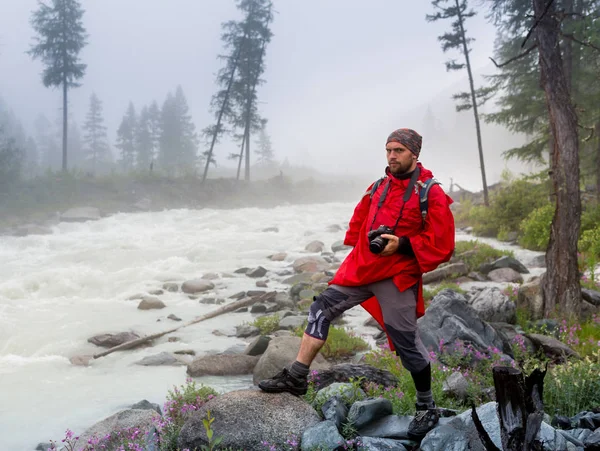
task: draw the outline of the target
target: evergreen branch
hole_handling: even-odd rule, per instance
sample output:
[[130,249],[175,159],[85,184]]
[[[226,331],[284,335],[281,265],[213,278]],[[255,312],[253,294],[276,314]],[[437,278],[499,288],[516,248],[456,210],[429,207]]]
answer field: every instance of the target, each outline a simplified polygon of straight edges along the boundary
[[499,64],[492,58],[490,56],[490,60],[494,63],[497,68],[501,68],[509,64],[526,56],[530,53],[535,49],[537,48],[537,44],[533,44],[530,48],[518,55],[512,58],[511,58],[503,63]]
[[561,36],[562,36],[573,41],[574,42],[584,46],[589,47],[595,50],[600,51],[600,47],[597,46],[591,43],[582,41],[578,39],[572,34],[568,34],[561,32],[560,31]]
[[545,16],[548,11],[554,2],[554,0],[550,0],[546,6],[545,10],[544,11],[541,16],[537,19],[529,31],[520,47],[523,48],[534,30]]

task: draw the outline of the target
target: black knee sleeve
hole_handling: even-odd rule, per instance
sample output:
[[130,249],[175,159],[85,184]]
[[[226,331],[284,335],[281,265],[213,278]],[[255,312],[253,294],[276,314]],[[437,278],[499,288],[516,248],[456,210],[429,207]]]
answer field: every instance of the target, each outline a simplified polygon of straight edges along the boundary
[[330,321],[326,317],[324,312],[326,308],[320,296],[316,296],[309,309],[308,318],[308,324],[305,330],[306,334],[314,338],[322,340],[326,340],[327,338],[330,325]]

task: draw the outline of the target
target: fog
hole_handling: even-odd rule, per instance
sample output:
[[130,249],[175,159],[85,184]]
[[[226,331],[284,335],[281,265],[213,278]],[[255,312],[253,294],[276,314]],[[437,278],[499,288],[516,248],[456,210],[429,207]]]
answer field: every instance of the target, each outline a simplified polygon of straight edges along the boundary
[[[444,54],[436,37],[450,29],[448,21],[428,23],[424,16],[433,11],[429,1],[379,0],[374,2],[331,0],[278,1],[274,2],[276,12],[271,28],[274,35],[266,51],[265,83],[258,89],[259,111],[267,120],[276,160],[296,165],[308,165],[326,174],[339,175],[343,172],[368,180],[378,178],[385,167],[384,140],[394,128],[412,127],[424,136],[421,160],[447,187],[451,178],[465,189],[481,190],[481,181],[473,112],[456,113],[451,95],[469,89],[466,71],[446,72],[445,60],[462,57],[454,51]],[[209,110],[210,98],[216,91],[215,76],[222,64],[216,56],[224,52],[220,38],[222,22],[241,17],[233,1],[215,0],[110,0],[96,1],[84,0],[84,25],[89,35],[88,44],[79,55],[88,68],[79,88],[70,91],[70,119],[81,126],[89,106],[89,97],[94,91],[103,103],[109,141],[114,150],[116,130],[131,100],[138,109],[156,100],[160,106],[167,94],[181,84],[198,132],[215,121]],[[0,0],[0,96],[30,132],[39,113],[58,123],[61,112],[61,91],[45,88],[41,81],[42,63],[25,54],[32,42],[31,13],[37,6],[36,0]],[[514,162],[507,163],[500,154],[523,140],[500,127],[484,124],[482,133],[488,184],[497,182],[506,166],[516,172],[527,169]],[[495,71],[491,59],[496,28],[486,21],[483,11],[467,22],[467,32],[472,39],[472,66],[479,80]],[[236,148],[225,139],[214,150],[219,169],[235,165],[225,157]],[[425,118],[429,108],[439,127],[429,127]]]

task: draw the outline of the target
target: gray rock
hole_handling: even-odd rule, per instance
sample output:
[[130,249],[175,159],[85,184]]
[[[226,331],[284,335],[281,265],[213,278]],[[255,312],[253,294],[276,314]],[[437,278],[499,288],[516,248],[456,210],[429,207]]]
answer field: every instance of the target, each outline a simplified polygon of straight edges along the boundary
[[348,413],[348,409],[343,400],[341,396],[337,395],[336,396],[330,397],[323,405],[321,409],[325,420],[329,420],[334,422],[338,430],[341,430],[342,426],[346,421]]
[[463,375],[459,372],[453,372],[443,383],[443,391],[451,394],[457,398],[461,400],[466,400],[468,392],[469,383]]
[[358,431],[361,436],[384,438],[403,439],[407,439],[408,437],[407,430],[408,432],[408,427],[413,417],[407,416],[388,415],[370,424]]
[[325,420],[305,430],[302,436],[301,447],[301,451],[311,451],[316,449],[335,450],[342,450],[345,441],[339,432],[334,422],[329,420]]
[[503,268],[510,268],[519,273],[524,274],[528,274],[529,270],[520,262],[512,257],[508,256],[503,256],[496,260],[491,263],[481,265],[480,270],[482,273],[487,274],[493,270]]
[[260,330],[257,327],[249,325],[239,325],[241,326],[236,326],[236,336],[239,338],[245,338],[253,336],[260,334]]
[[195,279],[189,280],[184,282],[181,288],[184,293],[190,294],[194,294],[203,292],[211,290],[215,287],[213,283],[207,280],[203,279]]
[[137,365],[148,366],[182,366],[186,363],[180,360],[172,354],[168,352],[161,352],[161,353],[145,357],[139,361],[135,362]]
[[458,277],[467,275],[468,271],[466,264],[462,262],[457,262],[459,263],[454,263],[438,268],[434,270],[423,274],[423,283],[428,284],[441,281],[446,279]]
[[138,428],[145,434],[153,425],[153,421],[160,416],[154,410],[142,409],[128,409],[117,413],[100,421],[84,432],[76,443],[75,450],[85,446],[92,437],[102,438],[114,432],[125,429]]
[[251,343],[247,345],[243,352],[244,354],[252,356],[258,356],[263,354],[266,350],[270,342],[270,338],[266,336],[260,335],[255,338]]
[[[289,366],[294,362],[300,347],[301,338],[294,336],[282,336],[271,339],[267,349],[260,358],[254,369],[253,378],[254,385],[260,381],[269,378],[280,372],[285,367]],[[330,366],[321,354],[319,353],[311,365],[312,370],[326,369]]]
[[361,443],[363,448],[372,451],[406,451],[407,449],[402,443],[401,441],[390,439],[370,437],[359,437],[357,441]]
[[336,382],[348,382],[351,380],[361,380],[364,385],[368,382],[386,387],[395,387],[398,383],[397,378],[389,371],[376,368],[370,365],[362,364],[350,364],[347,363],[335,365],[329,369],[318,370],[318,381],[315,381],[315,388],[321,389]]
[[330,263],[321,257],[317,256],[306,256],[298,259],[294,261],[293,266],[294,271],[298,273],[313,273],[326,270],[330,267]]
[[260,278],[265,276],[267,272],[267,271],[264,267],[260,266],[257,267],[246,272],[246,276],[253,278]]
[[304,315],[302,316],[289,316],[280,320],[279,325],[279,330],[293,330],[297,328],[297,327],[301,327],[306,320],[306,316]]
[[520,273],[511,268],[497,268],[499,269],[494,269],[487,274],[488,278],[492,281],[496,282],[519,283],[523,283],[523,278]]
[[516,322],[516,305],[498,287],[488,287],[478,293],[468,301],[478,314],[481,319],[485,321],[512,323]]
[[133,332],[123,332],[115,334],[105,334],[97,335],[88,339],[87,341],[98,346],[102,347],[111,348],[130,341],[140,338],[140,336]]
[[331,247],[331,249],[334,253],[339,252],[346,251],[352,249],[352,247],[344,244],[343,240],[339,240],[339,241],[334,242]]
[[391,403],[388,399],[382,398],[377,398],[354,402],[349,411],[347,420],[358,430],[363,428],[381,418],[393,414],[393,408]]
[[277,449],[286,449],[286,442],[291,436],[302,437],[304,431],[320,422],[320,417],[314,409],[300,398],[288,393],[276,394],[263,393],[259,390],[237,390],[220,395],[210,400],[187,420],[180,432],[177,444],[179,449],[199,449],[208,442],[203,422],[209,409],[214,419],[212,427],[223,440],[220,447],[238,450],[255,451],[264,451],[265,447],[261,442],[266,440]]
[[311,242],[306,245],[305,249],[307,252],[316,253],[322,252],[325,246],[323,242],[316,240]]
[[160,299],[149,296],[145,296],[141,302],[139,304],[137,308],[140,310],[144,310],[161,309],[166,307],[166,305]]
[[584,300],[597,307],[600,307],[600,292],[584,288],[581,288],[582,296]]
[[151,403],[147,400],[143,400],[131,406],[130,409],[147,410],[153,410],[157,412],[158,414],[162,416],[162,411],[160,405],[156,403]]
[[260,357],[240,354],[234,355],[225,355],[212,355],[197,358],[188,365],[187,370],[187,374],[193,377],[197,377],[209,375],[218,376],[227,376],[253,374],[252,373]]
[[481,352],[486,351],[490,345],[502,350],[503,344],[502,339],[494,329],[486,322],[480,319],[477,313],[467,302],[464,296],[452,290],[446,289],[441,291],[435,296],[423,317],[419,318],[418,322],[421,338],[426,348],[431,348],[436,353],[440,351],[439,346],[441,340],[446,344],[453,343],[458,340],[470,343]]

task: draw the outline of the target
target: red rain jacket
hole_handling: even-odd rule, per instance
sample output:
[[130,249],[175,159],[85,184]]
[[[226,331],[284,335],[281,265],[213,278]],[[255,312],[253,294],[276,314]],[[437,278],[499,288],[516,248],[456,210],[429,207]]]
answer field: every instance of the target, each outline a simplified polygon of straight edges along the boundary
[[[401,292],[418,283],[417,310],[417,319],[425,314],[425,309],[422,291],[422,274],[431,271],[450,259],[455,247],[455,230],[454,219],[449,207],[453,201],[439,185],[433,185],[428,194],[428,211],[424,226],[420,210],[418,193],[414,191],[407,202],[395,232],[396,236],[407,236],[410,241],[415,257],[399,254],[383,257],[370,251],[367,232],[382,225],[393,227],[397,220],[403,203],[403,197],[410,180],[400,180],[391,175],[388,168],[386,172],[388,176],[379,186],[371,199],[370,194],[373,184],[369,187],[356,207],[345,236],[344,244],[354,247],[337,271],[335,276],[330,283],[345,286],[360,286],[391,278]],[[385,329],[381,309],[376,298],[372,297],[361,304],[378,322]],[[419,181],[424,181],[433,177],[431,172],[419,163],[420,171]],[[381,209],[377,210],[378,203],[388,181],[391,185]],[[395,349],[388,337],[391,349]],[[372,222],[377,212],[376,222]]]

